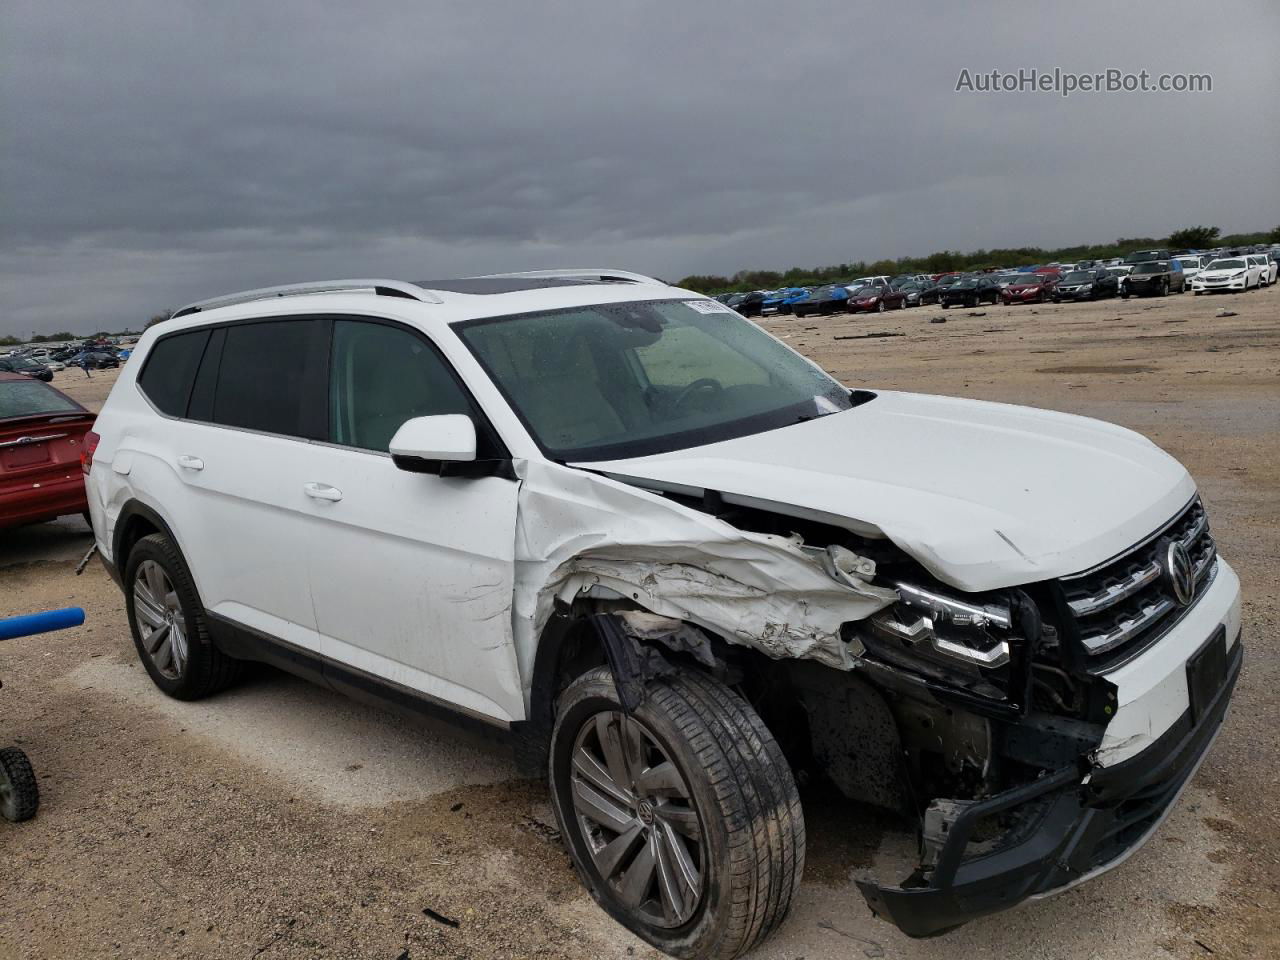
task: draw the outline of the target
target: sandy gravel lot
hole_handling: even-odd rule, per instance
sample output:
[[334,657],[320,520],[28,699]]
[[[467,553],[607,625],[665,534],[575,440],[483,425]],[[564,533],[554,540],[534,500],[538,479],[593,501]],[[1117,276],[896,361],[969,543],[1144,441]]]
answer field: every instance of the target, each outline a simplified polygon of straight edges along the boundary
[[[73,518],[0,537],[0,616],[79,603],[89,616],[83,629],[0,644],[0,743],[20,743],[34,759],[44,799],[37,819],[23,826],[0,825],[0,957],[33,958],[448,958],[657,956],[598,912],[577,884],[555,833],[541,786],[519,780],[503,750],[450,730],[416,727],[266,669],[231,693],[195,705],[169,701],[154,689],[135,659],[119,592],[97,564],[77,579],[71,569],[90,542],[84,523]],[[870,917],[849,878],[876,865],[898,870],[903,840],[883,818],[815,794],[805,796],[811,855],[805,886],[793,917],[757,957],[781,960],[837,958],[1261,958],[1280,954],[1280,712],[1276,559],[1280,546],[1280,287],[1237,297],[1113,301],[1085,305],[947,310],[927,308],[855,318],[769,320],[764,325],[853,385],[954,394],[1064,410],[1107,419],[1143,431],[1188,465],[1200,483],[1220,549],[1239,570],[1245,589],[1246,666],[1224,734],[1162,832],[1127,864],[1092,884],[929,941],[913,942]],[[61,372],[54,383],[89,404],[100,403],[115,376]]]

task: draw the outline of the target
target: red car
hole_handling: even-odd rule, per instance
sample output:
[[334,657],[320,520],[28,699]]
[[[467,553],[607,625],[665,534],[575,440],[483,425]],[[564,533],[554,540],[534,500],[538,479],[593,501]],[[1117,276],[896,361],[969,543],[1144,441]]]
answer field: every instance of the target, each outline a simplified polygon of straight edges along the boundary
[[1050,299],[1060,276],[1057,272],[1042,274],[1037,273],[1025,275],[1025,279],[1020,279],[1004,288],[1001,294],[1001,299],[1006,306],[1016,303],[1043,303]]
[[51,520],[63,515],[82,514],[88,510],[81,456],[87,450],[86,437],[95,421],[95,415],[66,395],[41,381],[19,374],[0,372],[0,529]]
[[905,305],[906,293],[886,286],[869,285],[851,290],[847,302],[847,309],[849,313],[868,312],[883,312],[888,309],[902,309]]

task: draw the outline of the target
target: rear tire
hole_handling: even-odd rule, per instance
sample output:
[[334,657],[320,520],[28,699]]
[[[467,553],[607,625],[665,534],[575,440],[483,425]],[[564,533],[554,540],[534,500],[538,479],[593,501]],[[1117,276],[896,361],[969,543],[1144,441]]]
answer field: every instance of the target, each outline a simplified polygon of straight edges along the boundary
[[31,819],[37,811],[39,803],[38,785],[31,765],[25,753],[15,746],[0,750],[0,815],[12,822],[20,822]]
[[182,700],[197,700],[228,688],[240,678],[243,663],[221,652],[212,642],[207,617],[186,563],[176,546],[165,535],[157,533],[141,538],[129,553],[124,572],[126,611],[139,658],[156,685],[169,696]]
[[725,685],[693,671],[647,685],[647,700],[630,716],[623,714],[609,669],[597,667],[575,680],[560,698],[550,749],[551,794],[556,816],[577,871],[594,898],[614,919],[660,950],[677,957],[724,960],[738,956],[767,938],[784,920],[800,884],[805,855],[805,828],[795,781],[778,744],[753,709]]

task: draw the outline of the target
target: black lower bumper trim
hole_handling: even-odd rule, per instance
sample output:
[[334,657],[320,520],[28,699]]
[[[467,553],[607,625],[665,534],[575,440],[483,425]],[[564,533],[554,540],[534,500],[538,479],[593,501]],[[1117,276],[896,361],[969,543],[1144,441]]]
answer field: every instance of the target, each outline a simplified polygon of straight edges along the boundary
[[[1084,784],[1078,771],[1068,767],[989,799],[963,805],[950,825],[934,869],[899,886],[883,886],[867,880],[857,884],[872,911],[914,938],[938,935],[978,917],[1004,910],[1031,897],[1056,892],[1125,859],[1158,825],[1190,778],[1222,724],[1243,660],[1243,645],[1238,639],[1229,654],[1225,678],[1211,702],[1202,705],[1194,722],[1189,709],[1162,737],[1140,754],[1114,766],[1095,769]],[[964,858],[978,821],[1012,811],[1026,811],[1026,822],[997,851]]]

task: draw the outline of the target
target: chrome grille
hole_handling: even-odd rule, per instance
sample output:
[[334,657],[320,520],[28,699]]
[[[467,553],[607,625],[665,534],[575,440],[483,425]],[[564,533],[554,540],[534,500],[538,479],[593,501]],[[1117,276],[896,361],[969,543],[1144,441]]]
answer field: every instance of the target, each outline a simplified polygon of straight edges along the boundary
[[1094,569],[1058,580],[1080,641],[1093,666],[1109,666],[1139,652],[1163,634],[1188,608],[1178,603],[1164,565],[1171,542],[1181,543],[1192,563],[1197,599],[1216,571],[1216,547],[1210,535],[1207,516],[1197,497],[1174,520],[1130,551]]

